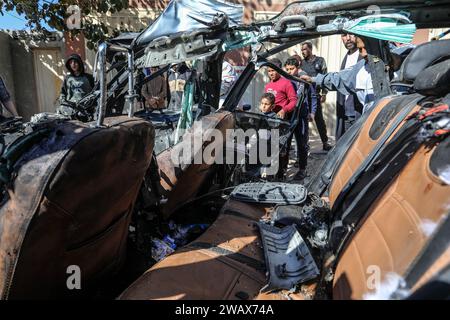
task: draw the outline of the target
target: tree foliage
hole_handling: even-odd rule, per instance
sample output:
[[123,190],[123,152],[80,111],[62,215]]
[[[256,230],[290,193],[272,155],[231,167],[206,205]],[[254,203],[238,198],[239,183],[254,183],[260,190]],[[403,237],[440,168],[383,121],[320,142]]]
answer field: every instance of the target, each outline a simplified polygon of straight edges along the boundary
[[[8,11],[16,10],[19,15],[23,15],[27,22],[28,28],[43,32],[49,32],[45,27],[45,24],[54,29],[60,31],[69,31],[72,35],[76,35],[82,32],[86,36],[88,47],[92,49],[97,43],[126,30],[122,30],[109,28],[103,21],[95,21],[85,18],[96,14],[103,15],[108,13],[112,14],[128,8],[129,4],[128,0],[52,0],[0,0],[0,14],[3,15]],[[67,22],[68,18],[74,13],[67,8],[76,4],[80,10],[81,16],[81,29],[69,29]]]

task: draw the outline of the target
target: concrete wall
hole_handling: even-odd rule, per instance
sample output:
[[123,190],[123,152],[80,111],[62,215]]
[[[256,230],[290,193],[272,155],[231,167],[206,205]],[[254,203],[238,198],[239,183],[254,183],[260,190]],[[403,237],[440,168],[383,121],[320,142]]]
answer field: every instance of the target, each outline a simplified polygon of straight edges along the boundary
[[[28,120],[33,115],[40,112],[38,104],[38,94],[43,94],[47,94],[49,90],[60,90],[60,88],[53,88],[51,83],[45,85],[40,93],[37,92],[35,69],[35,63],[44,63],[40,61],[35,62],[33,51],[39,49],[52,49],[60,51],[63,55],[64,49],[64,41],[61,34],[56,35],[46,39],[45,40],[26,32],[16,32],[5,30],[0,30],[0,73],[4,78],[10,92],[14,99],[19,115]],[[55,73],[51,64],[43,66]],[[63,77],[62,74],[57,76]]]
[[36,86],[34,79],[34,70],[33,53],[25,44],[20,41],[15,41],[10,41],[11,49],[11,58],[14,71],[14,86],[16,94],[16,104],[19,114],[26,119],[28,119],[34,114],[38,112],[37,101],[38,101],[37,97]]
[[9,35],[0,32],[0,74],[3,79],[8,90],[14,102],[15,101],[14,74],[11,58],[10,38]]

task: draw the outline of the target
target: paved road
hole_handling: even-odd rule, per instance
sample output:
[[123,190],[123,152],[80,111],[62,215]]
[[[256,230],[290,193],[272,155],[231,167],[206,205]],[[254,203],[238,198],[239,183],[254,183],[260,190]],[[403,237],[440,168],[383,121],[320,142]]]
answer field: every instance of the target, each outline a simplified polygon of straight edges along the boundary
[[[310,138],[310,154],[308,159],[307,176],[305,179],[303,184],[307,184],[311,178],[311,176],[315,175],[318,171],[322,164],[326,158],[327,152],[322,150],[322,144],[319,138]],[[293,144],[291,149],[290,158],[291,159],[288,166],[287,177],[287,181],[290,181],[298,171],[298,167],[295,167],[294,165],[296,157],[296,151],[295,142],[293,139]],[[330,142],[334,144],[334,141],[330,141]]]

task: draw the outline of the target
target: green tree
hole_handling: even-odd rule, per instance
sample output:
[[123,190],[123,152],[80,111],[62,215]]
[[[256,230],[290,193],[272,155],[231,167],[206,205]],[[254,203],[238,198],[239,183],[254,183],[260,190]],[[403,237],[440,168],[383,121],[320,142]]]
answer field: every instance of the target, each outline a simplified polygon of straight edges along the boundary
[[[73,36],[83,32],[87,40],[87,46],[92,50],[98,42],[102,41],[111,36],[115,36],[123,30],[109,28],[104,22],[100,21],[93,23],[91,19],[85,19],[95,13],[101,15],[108,13],[115,13],[128,8],[129,4],[128,0],[53,0],[0,0],[0,14],[3,15],[5,11],[11,11],[15,9],[18,14],[24,16],[27,21],[28,28],[43,32],[48,32],[44,26],[46,24],[52,28],[59,31],[69,31]],[[77,5],[80,10],[81,16],[81,29],[68,29],[67,20],[73,12],[67,9],[73,5]]]

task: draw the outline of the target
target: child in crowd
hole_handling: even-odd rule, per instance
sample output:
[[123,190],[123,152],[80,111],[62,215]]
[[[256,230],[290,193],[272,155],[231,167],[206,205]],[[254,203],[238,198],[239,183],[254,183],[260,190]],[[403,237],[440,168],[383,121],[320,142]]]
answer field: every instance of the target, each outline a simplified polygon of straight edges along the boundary
[[269,117],[275,117],[278,115],[272,110],[274,110],[275,104],[275,96],[271,93],[266,93],[262,95],[259,108],[262,113]]

